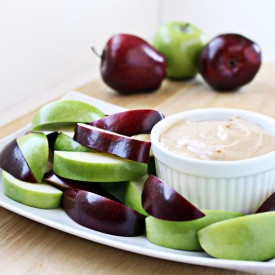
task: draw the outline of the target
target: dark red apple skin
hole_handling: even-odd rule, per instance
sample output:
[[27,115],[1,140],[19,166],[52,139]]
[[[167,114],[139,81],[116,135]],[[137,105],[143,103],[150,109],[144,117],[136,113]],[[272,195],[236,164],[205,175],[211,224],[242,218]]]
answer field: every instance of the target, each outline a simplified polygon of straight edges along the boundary
[[16,139],[14,139],[5,146],[0,155],[0,168],[9,173],[16,178],[20,180],[28,182],[37,183],[37,181],[33,174],[22,153],[17,143]]
[[47,137],[50,151],[53,151],[54,149],[54,144],[59,133],[57,132],[52,132],[48,134],[47,133]]
[[116,113],[105,117],[95,121],[89,123],[90,125],[123,135],[128,136],[132,136],[140,134],[149,134],[155,124],[164,118],[164,115],[158,111],[149,109],[138,109],[136,110],[132,110]]
[[86,191],[91,192],[110,199],[115,201],[119,201],[119,200],[105,189],[99,183],[95,182],[89,182],[72,180],[68,179],[58,176],[51,170],[44,174],[43,180],[63,191],[67,189],[77,189]]
[[85,127],[85,124],[77,124],[75,128],[75,133],[73,139],[83,145],[101,152],[107,152],[116,155],[120,157],[139,162],[149,163],[151,142],[142,141],[136,139],[121,135],[114,134],[113,132],[103,132],[102,129],[93,126],[89,126],[92,128]]
[[263,203],[256,211],[255,213],[260,213],[264,212],[275,211],[275,192],[273,192]]
[[118,34],[111,37],[107,42],[101,57],[101,75],[103,80],[109,87],[122,94],[129,94],[156,91],[160,86],[162,81],[166,76],[166,60],[164,56],[153,48],[148,42],[134,35],[128,34]]
[[157,218],[170,221],[188,221],[197,219],[206,215],[184,198],[172,188],[161,180],[161,179],[151,174],[146,181],[143,188],[142,195],[142,203],[143,207],[148,214]]
[[94,230],[109,234],[128,237],[141,235],[144,234],[145,228],[144,216],[120,203],[87,191],[72,189],[68,189],[63,192],[62,206],[64,210],[73,220],[79,224]]
[[261,64],[261,50],[258,44],[251,40],[239,34],[230,33],[228,34],[221,34],[214,38],[205,46],[200,55],[199,62],[199,71],[204,80],[214,89],[218,91],[232,91],[236,90],[242,86],[247,84],[253,80],[260,68]]

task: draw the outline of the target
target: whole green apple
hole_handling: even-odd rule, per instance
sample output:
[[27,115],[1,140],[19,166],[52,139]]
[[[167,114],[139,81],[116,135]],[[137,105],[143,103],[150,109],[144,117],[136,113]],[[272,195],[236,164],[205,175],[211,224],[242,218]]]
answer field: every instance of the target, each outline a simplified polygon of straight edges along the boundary
[[172,21],[174,22],[169,22],[161,26],[155,35],[153,42],[153,46],[161,53],[166,57],[167,63],[166,72],[168,78],[178,80],[183,80],[193,78],[197,74],[198,70],[198,61],[200,53],[206,42],[203,32],[198,28],[192,24],[178,21]]

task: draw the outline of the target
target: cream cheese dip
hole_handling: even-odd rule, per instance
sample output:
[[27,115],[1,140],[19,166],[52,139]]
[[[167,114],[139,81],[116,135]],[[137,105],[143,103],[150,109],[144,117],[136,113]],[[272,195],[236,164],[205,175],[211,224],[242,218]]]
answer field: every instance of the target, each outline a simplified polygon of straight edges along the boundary
[[168,150],[175,153],[188,157],[205,160],[220,160],[225,161],[240,160],[255,157],[275,150],[275,136],[270,134],[265,131],[258,125],[254,123],[238,117],[233,117],[227,121],[214,120],[194,122],[192,121],[182,120],[175,123],[163,131],[159,137],[159,142]]

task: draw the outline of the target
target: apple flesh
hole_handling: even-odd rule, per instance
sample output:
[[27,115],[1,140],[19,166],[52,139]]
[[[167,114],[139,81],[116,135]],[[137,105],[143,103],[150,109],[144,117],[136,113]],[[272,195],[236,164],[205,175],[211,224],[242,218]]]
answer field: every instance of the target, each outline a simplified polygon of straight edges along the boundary
[[73,189],[69,189],[64,191],[62,206],[66,213],[76,222],[81,225],[97,231],[109,234],[128,237],[142,235],[145,229],[144,216],[137,212],[120,203],[87,191]]
[[158,219],[152,216],[147,217],[145,221],[146,227],[146,236],[149,241],[157,245],[169,248],[182,250],[197,251],[201,251],[202,249],[197,236],[197,232],[201,229],[211,224],[224,220],[240,216],[243,216],[243,214],[238,212],[234,212],[218,210],[203,210],[205,216],[199,219],[194,220],[190,221],[182,221],[178,222],[174,221],[169,221]]
[[200,230],[198,234],[199,241],[203,249],[210,255],[216,258],[238,260],[261,261],[269,260],[275,256],[275,211],[263,212],[265,213],[252,214],[223,221],[210,225]]
[[166,75],[165,71],[166,67],[166,61],[162,54],[157,51],[147,42],[141,38],[134,35],[126,34],[118,34],[113,36],[108,40],[101,56],[101,64],[100,69],[102,78],[106,85],[107,85],[119,93],[124,94],[129,94],[154,91],[158,89]]
[[138,109],[136,110],[132,110],[121,112],[106,116],[98,120],[91,122],[90,125],[100,128],[126,136],[132,136],[142,134],[149,134],[155,124],[164,118],[164,115],[158,111],[149,109]]
[[230,33],[219,35],[211,40],[204,48],[201,53],[199,61],[199,71],[204,80],[214,89],[218,91],[232,91],[237,89],[244,85],[245,85],[252,81],[260,68],[261,64],[261,50],[258,44],[251,40],[239,34]]
[[74,100],[59,100],[45,105],[36,112],[32,120],[32,130],[37,131],[49,131],[73,129],[77,122],[82,122],[84,123],[93,121],[101,118],[105,116],[103,112],[96,107],[82,101]]
[[18,202],[32,207],[48,209],[58,208],[61,204],[62,192],[56,188],[48,184],[44,183],[32,183],[19,180],[7,172],[3,170],[2,172],[3,188],[4,193],[10,198]]
[[[81,152],[91,152],[91,151],[95,152],[95,150],[82,145],[74,140],[71,136],[62,132],[60,132],[56,138],[54,145],[54,150],[61,151]],[[74,134],[75,133],[72,133],[72,137]]]
[[273,192],[262,204],[256,211],[256,213],[266,212],[271,211],[275,211],[275,192]]
[[171,187],[156,176],[150,175],[146,181],[143,188],[142,195],[142,205],[145,211],[150,215],[160,219],[171,221],[186,221],[193,220],[201,218],[205,216],[205,214],[183,197]]
[[106,153],[80,152],[76,152],[54,151],[54,157],[53,170],[55,174],[62,177],[71,179],[75,180],[93,182],[121,182],[135,179],[141,177],[147,173],[147,165],[143,163],[128,160]]
[[149,161],[149,156],[150,152],[151,142],[142,141],[137,139],[135,139],[115,133],[104,130],[90,125],[78,123],[75,130],[74,140],[85,146],[89,147],[101,152],[105,152],[127,159],[134,161],[146,163],[150,162]]

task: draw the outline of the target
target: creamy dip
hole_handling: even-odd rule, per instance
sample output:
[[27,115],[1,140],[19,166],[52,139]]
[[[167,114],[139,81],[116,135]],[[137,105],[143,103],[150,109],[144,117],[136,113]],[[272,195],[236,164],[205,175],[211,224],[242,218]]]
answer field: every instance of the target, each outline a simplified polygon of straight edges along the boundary
[[226,161],[246,159],[264,154],[275,150],[275,135],[272,135],[266,132],[258,125],[252,122],[236,117],[234,117],[227,121],[212,120],[196,122],[188,121],[184,120],[177,122],[162,132],[159,138],[160,143],[169,150],[178,154],[193,158],[207,160],[221,160]]

